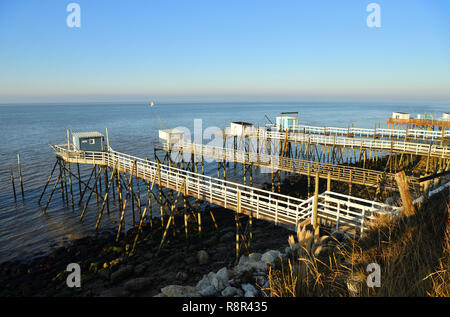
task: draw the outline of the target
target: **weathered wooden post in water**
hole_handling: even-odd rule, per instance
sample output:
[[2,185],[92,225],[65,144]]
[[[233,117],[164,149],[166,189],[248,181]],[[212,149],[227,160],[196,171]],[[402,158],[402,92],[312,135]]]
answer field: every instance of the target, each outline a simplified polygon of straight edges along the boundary
[[19,179],[20,182],[21,190],[22,199],[24,200],[24,193],[22,177],[21,167],[20,160],[20,155],[19,153],[17,154],[18,162]]
[[12,185],[13,192],[14,196],[14,201],[16,202],[17,200],[15,186],[14,182],[13,171],[12,166],[10,169],[10,177]]

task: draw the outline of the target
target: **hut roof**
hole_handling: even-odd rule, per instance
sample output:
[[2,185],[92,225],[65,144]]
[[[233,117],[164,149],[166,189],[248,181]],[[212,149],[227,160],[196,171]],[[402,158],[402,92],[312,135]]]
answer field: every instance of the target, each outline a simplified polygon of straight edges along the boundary
[[103,137],[104,135],[99,132],[95,131],[90,131],[92,132],[72,132],[72,135],[81,138],[98,137]]

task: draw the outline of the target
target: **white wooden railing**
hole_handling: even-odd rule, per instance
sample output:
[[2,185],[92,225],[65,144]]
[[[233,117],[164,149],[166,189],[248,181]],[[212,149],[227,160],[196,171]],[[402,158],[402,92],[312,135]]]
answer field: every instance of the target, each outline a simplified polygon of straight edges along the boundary
[[[180,169],[111,150],[107,152],[75,151],[67,151],[67,144],[63,145],[52,145],[57,155],[70,162],[90,164],[106,165],[112,168],[118,168],[123,172],[132,173],[138,177],[156,183],[161,186],[183,192],[186,195],[210,202],[241,213],[250,214],[258,219],[262,219],[286,225],[291,229],[295,230],[299,224],[312,216],[314,197],[304,200],[208,176]],[[399,208],[380,203],[332,192],[326,192],[318,196],[318,217],[336,222],[338,228],[343,224],[358,232],[362,232],[367,226],[368,221],[372,220],[377,213],[394,212]],[[133,164],[136,160],[136,169],[132,172]]]
[[[388,173],[356,167],[339,165],[284,157],[249,151],[243,151],[236,149],[198,144],[184,141],[170,145],[166,142],[159,143],[158,146],[165,151],[182,151],[182,153],[193,153],[196,155],[213,158],[219,161],[228,161],[242,163],[242,164],[251,163],[260,166],[265,166],[275,171],[280,170],[306,175],[313,175],[318,171],[321,178],[327,178],[329,174],[332,179],[347,182],[371,186],[378,186],[382,183],[389,188],[393,189],[397,188],[395,179],[393,173]],[[408,177],[408,183],[414,186],[418,185],[416,177]]]
[[[376,136],[388,138],[403,138],[407,137],[417,139],[430,139],[434,140],[444,138],[450,138],[450,130],[433,131],[421,129],[394,129],[376,128],[378,129],[347,127],[349,128],[330,127],[326,127],[303,125],[297,125],[290,128],[290,131],[295,132],[319,134],[332,134],[345,136],[349,134],[362,137],[372,137]],[[278,128],[274,123],[270,125],[266,125],[272,128]]]
[[339,136],[333,136],[298,133],[288,133],[286,138],[286,132],[270,131],[263,129],[255,129],[251,136],[266,139],[287,140],[291,142],[297,142],[326,145],[330,146],[334,145],[349,148],[360,149],[358,148],[389,151],[419,155],[429,155],[433,157],[444,158],[450,158],[450,147],[412,142],[407,142],[390,140],[368,139],[355,138]]

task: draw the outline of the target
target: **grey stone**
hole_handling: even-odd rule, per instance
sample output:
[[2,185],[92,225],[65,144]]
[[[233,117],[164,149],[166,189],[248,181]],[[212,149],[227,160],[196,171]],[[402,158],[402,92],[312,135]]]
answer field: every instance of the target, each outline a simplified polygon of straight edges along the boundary
[[222,285],[224,286],[219,288],[223,288],[229,285],[229,276],[228,271],[226,267],[224,267],[219,270],[219,272],[218,270],[215,276],[220,281],[218,282],[224,284]]
[[249,259],[247,255],[242,255],[239,260],[238,265],[244,265],[249,263]]
[[178,272],[176,276],[176,279],[183,281],[187,279],[188,278],[188,274],[184,272]]
[[186,297],[187,295],[191,295],[197,293],[195,287],[190,286],[174,285],[169,285],[161,289],[161,293],[162,293],[164,297]]
[[217,288],[216,288],[212,285],[209,286],[197,292],[200,294],[200,295],[205,297],[208,296],[212,296],[216,294],[217,292]]
[[208,253],[204,250],[200,250],[199,252],[198,250],[197,257],[198,263],[201,265],[207,264],[209,261],[209,257]]
[[144,274],[147,269],[147,266],[144,264],[141,264],[137,265],[134,269],[134,273],[135,271],[136,275],[140,275]]
[[119,282],[124,279],[130,275],[134,272],[134,267],[131,265],[127,265],[120,267],[118,270],[112,273],[110,278],[111,282],[111,283],[115,283]]
[[257,276],[255,279],[257,284],[262,286],[263,285],[266,283],[266,278],[263,276]]
[[148,277],[141,277],[139,278],[134,279],[127,281],[124,285],[124,287],[127,291],[134,292],[140,291],[146,288],[151,285],[152,281],[152,278]]
[[222,296],[227,297],[232,297],[238,294],[239,294],[239,289],[236,288],[231,286],[227,286],[221,293]]
[[202,279],[199,281],[198,282],[196,286],[196,289],[199,291],[208,287],[211,286],[211,281],[209,279],[207,275],[204,275]]
[[196,263],[197,260],[196,257],[192,256],[190,257],[188,257],[184,259],[184,260],[186,264],[191,264],[189,265]]
[[233,232],[228,232],[224,234],[220,237],[219,241],[222,242],[226,242],[232,239],[235,235]]
[[262,254],[260,253],[255,253],[257,252],[249,254],[248,259],[249,262],[257,262],[261,261]]
[[280,251],[276,250],[270,250],[263,254],[261,258],[261,261],[269,265],[273,265],[276,260],[281,257],[281,255]]
[[257,296],[258,292],[256,288],[252,285],[247,283],[248,284],[244,284],[241,286],[242,288],[245,292],[244,297],[253,297]]
[[110,270],[108,269],[102,269],[98,271],[99,276],[106,280],[109,280],[110,278]]

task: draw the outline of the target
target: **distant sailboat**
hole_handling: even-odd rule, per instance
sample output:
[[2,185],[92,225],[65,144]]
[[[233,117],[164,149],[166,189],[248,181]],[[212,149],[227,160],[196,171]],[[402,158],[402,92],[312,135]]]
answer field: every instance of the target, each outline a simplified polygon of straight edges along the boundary
[[153,101],[149,104],[151,108],[152,107],[154,106],[154,102]]

